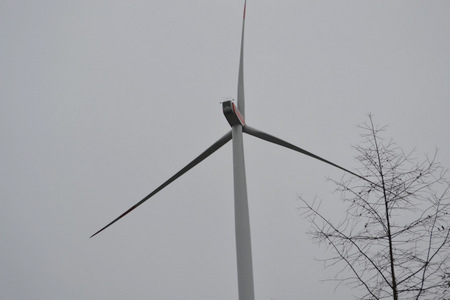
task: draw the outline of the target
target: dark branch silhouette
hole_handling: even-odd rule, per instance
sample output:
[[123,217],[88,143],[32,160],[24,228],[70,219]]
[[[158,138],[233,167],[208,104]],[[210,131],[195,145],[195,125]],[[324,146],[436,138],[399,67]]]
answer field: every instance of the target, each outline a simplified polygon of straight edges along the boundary
[[376,127],[370,114],[369,121],[361,126],[363,141],[361,145],[354,147],[357,152],[356,160],[362,165],[358,170],[362,177],[369,179],[374,185],[357,177],[347,177],[339,181],[331,180],[336,186],[346,207],[345,217],[339,222],[332,221],[321,212],[319,200],[309,201],[301,198],[304,204],[303,214],[311,225],[310,233],[314,242],[327,246],[334,255],[323,260],[326,267],[338,267],[337,275],[333,280],[359,290],[358,299],[433,299],[450,300],[450,183],[445,179],[446,169],[436,162],[436,154],[421,161],[413,157],[414,152],[405,153],[391,141],[384,140],[382,134],[386,127]]

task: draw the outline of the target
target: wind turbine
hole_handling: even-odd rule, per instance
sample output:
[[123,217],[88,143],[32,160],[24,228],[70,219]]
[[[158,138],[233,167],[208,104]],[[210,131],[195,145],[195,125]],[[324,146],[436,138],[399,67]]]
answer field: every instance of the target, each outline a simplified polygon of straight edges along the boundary
[[238,81],[237,106],[231,101],[226,101],[222,103],[224,114],[232,129],[193,160],[149,194],[115,219],[91,236],[91,238],[98,234],[135,209],[160,191],[220,148],[232,139],[233,159],[234,194],[236,247],[239,300],[254,300],[254,292],[252,258],[250,227],[245,170],[243,143],[243,132],[264,140],[288,148],[326,163],[367,181],[371,182],[365,178],[336,164],[292,144],[266,133],[251,127],[245,123],[245,104],[243,74],[243,61],[244,39],[246,4],[245,0],[244,7],[242,29]]

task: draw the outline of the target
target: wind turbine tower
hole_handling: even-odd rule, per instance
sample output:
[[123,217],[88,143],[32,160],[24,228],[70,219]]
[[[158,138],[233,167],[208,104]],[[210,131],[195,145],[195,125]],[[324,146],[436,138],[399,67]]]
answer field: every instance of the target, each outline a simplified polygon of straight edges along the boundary
[[233,159],[234,197],[236,248],[237,262],[238,288],[239,300],[255,300],[254,293],[251,240],[248,202],[245,169],[243,141],[243,132],[272,143],[288,148],[326,163],[360,178],[370,182],[369,180],[357,174],[312,153],[269,134],[263,132],[249,126],[245,123],[245,104],[243,70],[245,17],[246,13],[246,0],[244,6],[241,42],[238,81],[237,106],[231,101],[226,101],[222,103],[224,114],[231,127],[231,131],[227,133],[183,168],[171,177],[149,194],[111,222],[95,233],[91,237],[95,236],[113,224],[146,201],[181,176],[220,148],[232,139]]

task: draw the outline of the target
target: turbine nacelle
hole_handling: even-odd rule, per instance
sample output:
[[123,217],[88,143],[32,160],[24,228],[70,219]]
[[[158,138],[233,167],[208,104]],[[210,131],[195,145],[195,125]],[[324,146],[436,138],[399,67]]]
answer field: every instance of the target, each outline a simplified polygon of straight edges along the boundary
[[239,111],[235,104],[231,101],[226,101],[222,103],[223,111],[224,114],[231,127],[232,127],[236,125],[241,125],[243,128],[245,125],[245,121],[242,115]]

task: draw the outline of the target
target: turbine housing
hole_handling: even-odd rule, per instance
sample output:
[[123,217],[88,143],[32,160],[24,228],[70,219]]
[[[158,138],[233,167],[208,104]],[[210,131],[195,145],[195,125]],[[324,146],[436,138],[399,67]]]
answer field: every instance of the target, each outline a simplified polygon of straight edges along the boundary
[[238,125],[245,126],[245,122],[243,117],[235,105],[232,101],[226,101],[222,103],[223,111],[224,114],[227,120],[231,127]]

